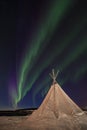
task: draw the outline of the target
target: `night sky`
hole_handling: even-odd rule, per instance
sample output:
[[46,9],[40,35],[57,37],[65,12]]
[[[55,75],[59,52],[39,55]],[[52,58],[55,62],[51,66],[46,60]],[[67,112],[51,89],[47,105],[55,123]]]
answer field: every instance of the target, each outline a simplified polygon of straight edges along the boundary
[[46,95],[52,83],[52,79],[50,78],[49,74],[54,67],[55,71],[59,70],[59,74],[57,78],[57,81],[61,86],[66,93],[81,107],[87,106],[87,7],[86,0],[27,0],[19,0],[15,1],[9,0],[0,0],[0,109],[24,108],[38,107],[41,103]]

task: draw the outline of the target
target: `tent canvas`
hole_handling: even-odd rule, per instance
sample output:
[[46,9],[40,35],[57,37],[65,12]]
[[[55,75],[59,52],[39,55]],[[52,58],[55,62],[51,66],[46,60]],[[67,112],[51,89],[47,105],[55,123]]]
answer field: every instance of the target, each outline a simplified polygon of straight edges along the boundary
[[56,75],[55,74],[50,76],[53,77],[53,83],[50,88],[45,98],[39,108],[32,113],[32,115],[28,116],[26,121],[23,124],[27,126],[31,130],[48,130],[46,129],[53,130],[73,130],[77,129],[75,130],[80,130],[80,126],[78,120],[79,119],[78,116],[84,115],[84,112],[81,110],[79,106],[74,103],[68,95],[67,95],[56,81],[55,79]]

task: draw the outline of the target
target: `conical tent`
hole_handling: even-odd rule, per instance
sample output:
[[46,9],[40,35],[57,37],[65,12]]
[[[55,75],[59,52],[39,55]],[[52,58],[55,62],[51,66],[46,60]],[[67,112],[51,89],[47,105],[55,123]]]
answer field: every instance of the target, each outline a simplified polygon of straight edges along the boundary
[[24,124],[29,128],[32,130],[48,130],[46,129],[53,130],[76,130],[74,129],[78,130],[80,129],[79,127],[78,118],[76,118],[76,115],[81,115],[83,112],[70,98],[63,90],[57,82],[56,83],[55,77],[56,77],[53,71],[53,77],[51,74],[51,76],[53,79],[53,83],[50,88],[44,100],[38,109],[31,114],[33,115],[28,116],[26,122]]
[[32,113],[32,115],[28,116],[26,121],[22,123],[28,128],[26,129],[33,130],[49,130],[47,129],[52,130],[73,130],[77,129],[75,130],[80,130],[79,122],[78,121],[78,117],[75,116],[83,113],[83,112],[68,96],[62,89],[59,85],[58,83],[53,83],[53,84],[47,94],[44,100],[39,108]]
[[43,102],[39,108],[31,115],[31,118],[37,118],[35,119],[40,118],[45,118],[47,117],[58,118],[61,114],[72,115],[72,116],[78,113],[81,113],[82,111],[70,98],[62,89],[59,85],[60,84],[56,83],[54,84],[53,84],[48,92],[48,93],[45,98]]

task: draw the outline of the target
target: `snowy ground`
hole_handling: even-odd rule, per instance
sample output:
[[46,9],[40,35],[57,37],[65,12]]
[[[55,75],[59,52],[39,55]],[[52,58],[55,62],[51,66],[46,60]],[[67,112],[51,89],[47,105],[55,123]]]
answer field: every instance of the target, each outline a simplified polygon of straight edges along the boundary
[[[56,128],[55,127],[55,123],[58,123],[54,121],[55,122],[49,122],[45,121],[46,129],[44,129],[44,124],[43,126],[44,121],[42,119],[42,124],[40,123],[41,121],[36,123],[36,124],[33,122],[28,122],[27,118],[29,117],[27,116],[0,116],[0,130],[87,130],[87,115],[79,115],[78,118],[73,118],[73,120],[71,120],[71,117],[68,121],[66,117],[64,118],[60,118],[60,119]],[[75,125],[74,127],[73,125],[73,121]],[[30,126],[33,126],[31,129]],[[49,127],[46,126],[50,125],[49,126]],[[38,127],[39,125],[40,127],[40,128]],[[78,124],[79,122],[79,126]]]
[[0,119],[0,130],[20,130],[20,128],[18,126],[22,121],[26,119],[26,117],[24,116],[3,116],[5,117],[1,116]]

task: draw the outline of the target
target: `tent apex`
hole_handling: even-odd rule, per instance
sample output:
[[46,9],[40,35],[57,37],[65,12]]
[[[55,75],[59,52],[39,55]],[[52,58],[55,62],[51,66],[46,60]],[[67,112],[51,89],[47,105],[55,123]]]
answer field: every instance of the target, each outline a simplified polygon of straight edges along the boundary
[[56,82],[56,79],[58,75],[59,71],[59,70],[55,73],[54,69],[52,69],[52,73],[49,74],[50,76],[53,80],[53,84],[57,83]]

